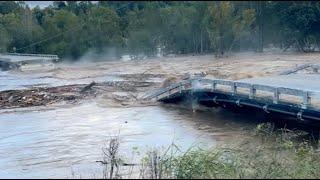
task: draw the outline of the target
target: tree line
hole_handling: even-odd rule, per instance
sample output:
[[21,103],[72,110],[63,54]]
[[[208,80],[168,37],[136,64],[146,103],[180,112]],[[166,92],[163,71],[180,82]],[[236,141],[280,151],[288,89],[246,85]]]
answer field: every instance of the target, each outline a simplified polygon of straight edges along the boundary
[[319,50],[320,40],[320,2],[314,1],[249,1],[245,2],[230,1],[200,2],[184,1],[180,2],[170,1],[102,1],[95,3],[88,1],[54,1],[52,5],[43,9],[36,7],[31,9],[22,1],[0,1],[0,52],[39,53],[57,54],[62,57],[77,59],[89,50],[98,53],[103,52],[109,48],[115,49],[117,55],[126,54],[155,56],[160,48],[165,54],[190,54],[213,53],[217,56],[223,56],[228,53],[247,50],[261,52],[266,47],[272,46],[286,50],[290,48],[304,52],[310,52]]

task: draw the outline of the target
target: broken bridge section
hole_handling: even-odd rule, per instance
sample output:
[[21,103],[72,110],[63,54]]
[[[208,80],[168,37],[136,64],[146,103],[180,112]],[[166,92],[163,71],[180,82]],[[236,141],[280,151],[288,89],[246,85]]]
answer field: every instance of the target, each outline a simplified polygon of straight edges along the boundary
[[218,79],[207,79],[197,78],[182,81],[161,89],[154,93],[147,96],[146,99],[150,100],[154,99],[166,103],[176,103],[190,99],[192,100],[192,104],[200,104],[209,107],[224,106],[230,106],[241,109],[244,108],[257,110],[267,114],[278,114],[286,116],[302,122],[309,122],[311,121],[320,124],[320,92],[315,90],[315,88],[311,89],[311,90],[304,87],[297,88],[291,84],[282,83],[282,85],[269,83],[260,83],[251,79],[235,81]]
[[44,66],[45,65],[51,64],[58,61],[59,59],[60,58],[56,55],[44,54],[33,54],[13,53],[6,53],[4,54],[0,54],[0,70],[20,69],[25,65],[32,65],[36,64]]

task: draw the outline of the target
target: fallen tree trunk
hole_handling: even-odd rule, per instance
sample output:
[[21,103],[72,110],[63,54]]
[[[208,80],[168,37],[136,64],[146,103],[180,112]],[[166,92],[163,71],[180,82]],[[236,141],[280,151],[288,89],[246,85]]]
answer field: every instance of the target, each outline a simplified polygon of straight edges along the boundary
[[285,71],[279,74],[280,75],[286,75],[291,74],[304,69],[308,68],[312,66],[312,64],[303,64],[305,65],[298,66],[295,68],[291,70]]
[[88,85],[83,88],[80,92],[81,93],[83,93],[89,90],[91,90],[94,85],[96,85],[96,83],[94,81],[92,82]]

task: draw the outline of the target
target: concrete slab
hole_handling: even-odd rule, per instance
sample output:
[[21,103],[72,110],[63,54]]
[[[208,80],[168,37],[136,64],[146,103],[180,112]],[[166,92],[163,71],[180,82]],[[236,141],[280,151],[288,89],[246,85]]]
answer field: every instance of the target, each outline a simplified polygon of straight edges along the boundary
[[269,86],[282,87],[301,90],[308,91],[312,92],[312,102],[314,106],[319,106],[320,108],[320,75],[318,74],[292,74],[288,75],[282,75],[266,77],[253,78],[238,80],[238,82],[244,82],[254,84],[268,85]]
[[0,54],[0,61],[8,62],[13,63],[25,62],[32,61],[51,61],[56,59],[52,57],[39,56],[37,55],[26,55],[20,54],[22,55],[6,54]]
[[315,92],[320,93],[320,75],[318,74],[290,74],[292,75],[287,75],[271,76],[265,77],[253,78],[238,80],[238,82],[243,82],[255,84],[269,85],[270,86],[283,87],[302,90],[311,91]]

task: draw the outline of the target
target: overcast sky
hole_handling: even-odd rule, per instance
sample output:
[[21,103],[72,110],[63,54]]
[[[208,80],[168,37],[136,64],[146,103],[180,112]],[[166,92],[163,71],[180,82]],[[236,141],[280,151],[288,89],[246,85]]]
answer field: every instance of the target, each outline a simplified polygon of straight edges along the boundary
[[53,4],[53,1],[23,1],[31,8],[33,8],[37,6],[38,4],[40,8],[44,8],[48,6]]
[[[53,1],[23,1],[31,8],[33,8],[37,6],[38,4],[40,8],[43,8],[48,7],[48,6],[53,4]],[[97,3],[99,1],[92,1],[93,3]]]

